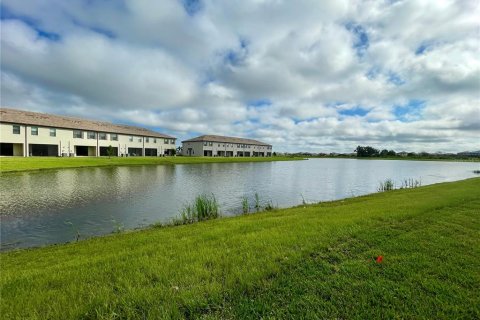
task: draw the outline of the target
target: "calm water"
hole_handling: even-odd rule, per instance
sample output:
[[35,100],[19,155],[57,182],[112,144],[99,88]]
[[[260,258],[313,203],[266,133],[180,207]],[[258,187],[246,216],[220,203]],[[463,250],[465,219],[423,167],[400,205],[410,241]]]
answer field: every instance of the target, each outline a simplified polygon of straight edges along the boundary
[[247,196],[253,204],[254,193],[258,193],[264,204],[268,201],[282,208],[300,204],[303,196],[307,202],[326,201],[376,192],[380,181],[391,178],[398,182],[409,178],[421,180],[422,185],[463,179],[475,176],[473,170],[480,169],[480,163],[376,160],[332,159],[312,159],[304,161],[253,163],[199,164],[189,165],[67,169],[9,174],[0,175],[0,186],[1,246],[3,250],[19,247],[26,247],[65,242],[74,240],[78,231],[82,239],[111,232],[120,227],[128,229],[140,227],[159,222],[165,222],[177,215],[184,204],[192,201],[197,194],[213,192],[219,201],[222,214],[230,215],[241,211],[241,198]]

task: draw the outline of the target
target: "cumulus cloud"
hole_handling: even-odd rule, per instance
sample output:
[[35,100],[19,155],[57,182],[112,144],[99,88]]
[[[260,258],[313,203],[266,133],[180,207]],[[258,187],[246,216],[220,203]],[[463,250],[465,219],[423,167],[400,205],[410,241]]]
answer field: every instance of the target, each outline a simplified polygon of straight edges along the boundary
[[479,149],[480,119],[480,51],[478,28],[480,9],[477,1],[312,1],[306,0],[296,1],[256,0],[236,2],[209,0],[185,1],[75,1],[43,0],[35,1],[3,0],[2,5],[1,30],[1,85],[2,105],[31,110],[96,118],[110,121],[146,126],[175,135],[182,139],[198,134],[223,134],[256,138],[274,144],[277,151],[351,152],[357,144],[368,144],[389,149],[423,151],[458,151]]

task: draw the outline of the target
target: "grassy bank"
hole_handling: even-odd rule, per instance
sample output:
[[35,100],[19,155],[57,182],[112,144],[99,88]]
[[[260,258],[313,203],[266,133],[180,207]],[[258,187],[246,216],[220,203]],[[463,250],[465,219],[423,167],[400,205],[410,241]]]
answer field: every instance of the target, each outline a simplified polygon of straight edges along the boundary
[[30,157],[26,158],[20,157],[4,157],[0,158],[0,172],[9,172],[35,170],[66,168],[85,167],[100,166],[117,166],[140,165],[178,164],[212,163],[235,162],[255,162],[278,161],[299,160],[304,159],[299,157],[282,157],[278,156],[274,157],[231,157],[227,158],[223,157],[183,157],[179,156],[177,157],[114,157],[110,158],[106,157],[78,157],[73,158],[45,157]]
[[[29,250],[1,253],[1,314],[4,319],[75,319],[242,318],[394,318],[471,319],[480,317],[480,178],[382,193],[357,198],[204,222],[184,226],[159,228],[108,236],[70,244]],[[374,261],[379,255],[384,256],[382,264]]]

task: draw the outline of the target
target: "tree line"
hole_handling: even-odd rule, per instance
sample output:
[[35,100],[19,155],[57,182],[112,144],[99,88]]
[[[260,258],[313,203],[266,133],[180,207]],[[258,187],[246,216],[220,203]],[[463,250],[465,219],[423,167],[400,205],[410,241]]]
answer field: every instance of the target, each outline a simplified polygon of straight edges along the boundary
[[417,153],[413,152],[402,152],[398,153],[393,150],[389,150],[385,149],[380,150],[370,146],[361,146],[359,145],[354,151],[357,157],[405,157],[418,158],[441,159],[471,159],[480,157],[480,155],[478,152],[464,153],[452,154],[454,153],[435,153],[421,152]]
[[359,157],[382,157],[395,156],[398,154],[393,150],[386,150],[388,149],[379,150],[370,146],[356,146],[358,147],[354,150],[356,153],[358,158]]

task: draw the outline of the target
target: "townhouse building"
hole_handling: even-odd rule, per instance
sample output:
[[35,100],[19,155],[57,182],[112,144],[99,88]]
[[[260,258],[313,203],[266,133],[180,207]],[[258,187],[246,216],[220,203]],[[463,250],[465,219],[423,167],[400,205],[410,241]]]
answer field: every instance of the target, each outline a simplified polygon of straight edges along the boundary
[[213,135],[204,135],[184,141],[182,141],[182,154],[186,156],[211,156],[234,157],[267,157],[272,156],[272,145],[259,141],[251,139],[232,137]]
[[105,156],[112,152],[114,156],[154,156],[173,155],[175,151],[175,144],[176,138],[168,135],[140,127],[125,125],[120,125],[104,122],[56,115],[32,112],[0,107],[0,156],[7,156]]

